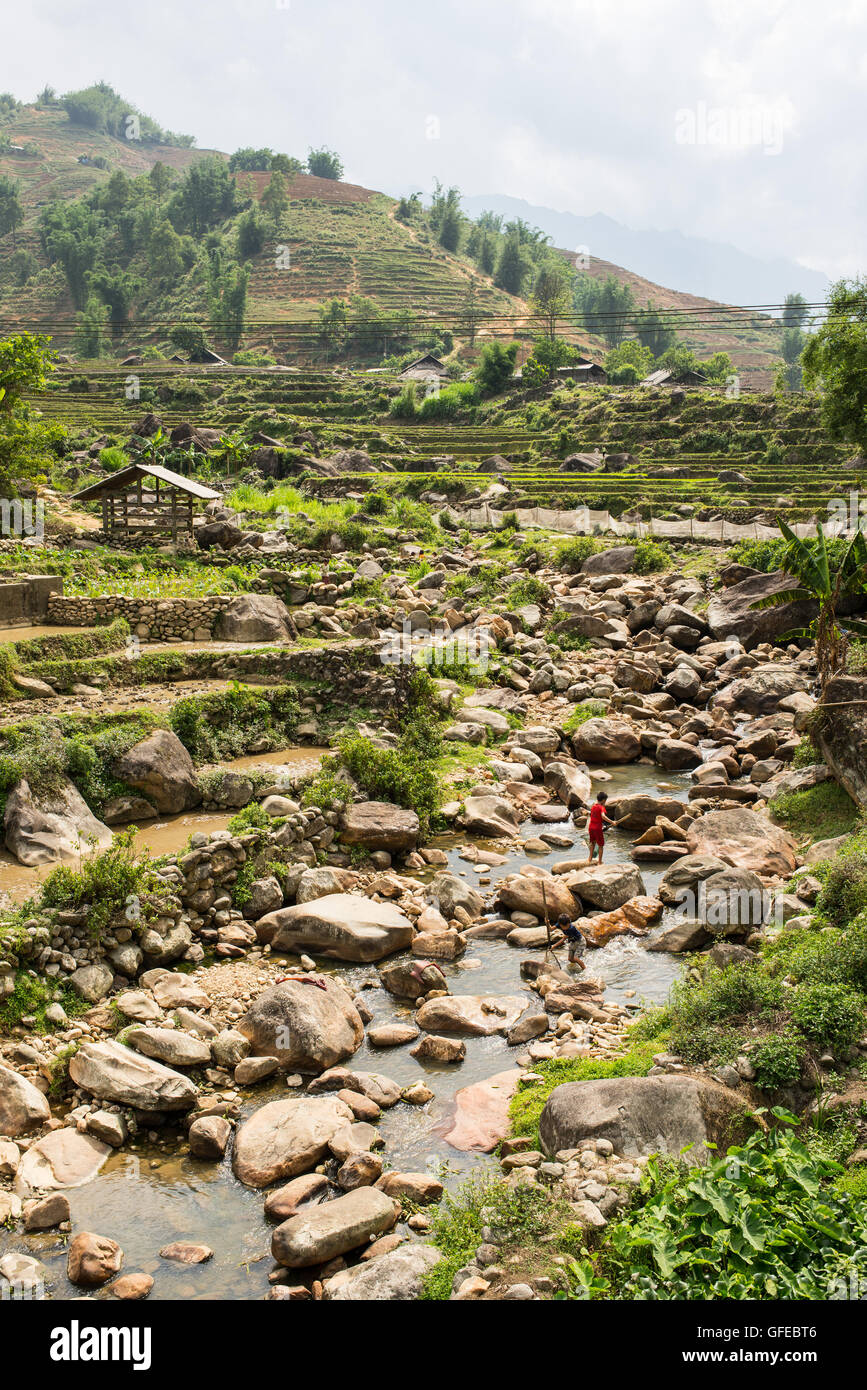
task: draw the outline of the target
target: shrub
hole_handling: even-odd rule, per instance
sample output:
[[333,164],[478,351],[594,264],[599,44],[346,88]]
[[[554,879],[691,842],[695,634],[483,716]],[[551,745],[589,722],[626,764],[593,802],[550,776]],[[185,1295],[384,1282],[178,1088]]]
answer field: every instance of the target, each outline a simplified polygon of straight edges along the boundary
[[507,601],[512,607],[516,608],[529,604],[544,604],[550,597],[550,590],[544,582],[531,575],[522,577],[514,582],[510,587],[506,594]]
[[[702,1167],[687,1168],[654,1156],[648,1163],[633,1209],[621,1220],[609,1225],[595,1272],[598,1283],[589,1296],[583,1281],[576,1279],[568,1296],[647,1300],[773,1299],[786,1300],[827,1300],[837,1281],[851,1270],[863,1278],[867,1270],[867,1212],[854,1194],[826,1184],[841,1171],[838,1165],[812,1151],[788,1130],[772,1129],[766,1134],[759,1132]],[[777,1109],[773,1114],[785,1124],[796,1124],[795,1117]]]
[[819,913],[834,925],[844,927],[867,908],[867,850],[863,838],[858,836],[822,870],[823,888],[816,905]]
[[799,985],[790,1007],[792,1020],[805,1035],[819,1046],[831,1048],[834,1052],[842,1052],[852,1045],[864,1032],[864,1000],[858,993],[842,984],[817,983]]
[[756,1072],[755,1083],[760,1089],[773,1090],[796,1084],[801,1076],[801,1067],[805,1051],[803,1040],[796,1037],[780,1034],[768,1036],[749,1049],[749,1058]]
[[95,852],[82,859],[79,870],[63,863],[52,870],[42,882],[40,900],[42,906],[66,909],[88,907],[88,929],[97,939],[111,918],[122,913],[129,924],[134,926],[159,913],[160,907],[166,900],[166,885],[157,875],[148,859],[137,859],[133,848],[134,832],[128,831],[116,835],[113,844],[105,852]]
[[734,962],[724,970],[713,967],[706,970],[701,980],[690,979],[676,982],[671,991],[671,1049],[688,1060],[702,1062],[717,1058],[723,1060],[737,1053],[741,1045],[731,1025],[769,1019],[782,1007],[784,995],[782,982],[767,972],[759,962]]
[[867,916],[862,915],[845,930],[827,929],[817,931],[785,930],[768,949],[769,959],[782,958],[785,970],[792,980],[813,983],[840,984],[867,994]]
[[598,542],[590,537],[577,537],[556,548],[553,559],[554,565],[566,573],[578,573],[581,569],[585,560],[591,555],[597,553],[601,548]]
[[172,729],[196,762],[219,761],[227,757],[238,756],[251,746],[278,748],[291,741],[300,716],[300,709],[294,689],[288,686],[272,688],[266,693],[234,683],[228,690],[180,699],[172,709],[170,719]]
[[423,835],[428,833],[431,819],[440,804],[441,792],[439,777],[425,748],[424,735],[413,733],[402,737],[396,749],[380,749],[368,738],[356,734],[345,737],[340,743],[341,759],[358,786],[374,799],[382,799],[416,812]]
[[661,542],[648,539],[642,539],[635,542],[634,572],[638,574],[645,574],[666,569],[674,562],[671,549],[667,542]]

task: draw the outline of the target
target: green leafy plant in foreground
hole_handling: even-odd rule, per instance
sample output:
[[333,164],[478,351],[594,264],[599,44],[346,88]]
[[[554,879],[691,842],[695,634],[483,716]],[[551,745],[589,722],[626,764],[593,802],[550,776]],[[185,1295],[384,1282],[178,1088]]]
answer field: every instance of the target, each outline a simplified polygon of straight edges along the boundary
[[606,1231],[606,1242],[595,1263],[594,1284],[588,1293],[586,1266],[570,1270],[570,1298],[598,1297],[641,1300],[744,1299],[821,1300],[837,1297],[851,1274],[863,1279],[867,1271],[867,1209],[854,1193],[831,1183],[843,1171],[837,1163],[815,1154],[789,1130],[797,1118],[779,1109],[772,1112],[781,1127],[753,1133],[742,1145],[687,1171],[671,1160],[653,1156],[648,1163],[632,1211]]

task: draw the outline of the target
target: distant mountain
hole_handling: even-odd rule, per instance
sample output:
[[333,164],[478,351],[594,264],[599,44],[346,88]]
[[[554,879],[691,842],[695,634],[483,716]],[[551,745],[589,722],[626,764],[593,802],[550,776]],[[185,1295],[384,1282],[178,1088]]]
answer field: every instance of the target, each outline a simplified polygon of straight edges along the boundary
[[571,250],[585,246],[592,257],[616,263],[653,282],[724,303],[749,305],[781,303],[789,292],[801,292],[810,303],[824,300],[829,284],[827,276],[781,257],[767,260],[749,254],[729,245],[669,231],[631,229],[603,214],[584,216],[532,204],[525,200],[497,194],[463,197],[463,210],[473,219],[486,209],[503,214],[509,221],[519,217],[549,234],[555,246]]

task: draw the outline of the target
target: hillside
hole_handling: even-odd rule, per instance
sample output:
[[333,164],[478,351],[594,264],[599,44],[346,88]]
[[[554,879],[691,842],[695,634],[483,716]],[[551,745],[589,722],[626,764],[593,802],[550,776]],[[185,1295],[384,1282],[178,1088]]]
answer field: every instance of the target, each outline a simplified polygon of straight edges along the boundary
[[[270,224],[261,250],[245,259],[250,269],[243,346],[264,347],[289,362],[322,360],[317,312],[327,300],[358,301],[372,325],[361,357],[368,362],[411,345],[406,333],[394,334],[394,326],[406,328],[411,310],[417,341],[448,331],[464,335],[462,316],[472,278],[477,282],[478,337],[529,337],[532,330],[528,301],[498,289],[468,256],[443,250],[424,215],[402,222],[395,217],[397,202],[383,193],[346,182],[298,174],[288,177],[288,205],[277,226]],[[219,151],[129,142],[73,124],[60,107],[25,107],[4,124],[3,131],[15,144],[36,149],[36,156],[0,152],[0,173],[17,182],[25,217],[14,241],[7,235],[0,256],[0,311],[8,325],[45,331],[66,351],[72,346],[77,306],[59,265],[49,264],[39,237],[39,218],[54,199],[67,204],[89,199],[119,171],[134,180],[161,162],[181,177],[204,158],[229,159]],[[723,305],[656,284],[615,263],[593,257],[588,273],[629,285],[640,308],[650,302],[679,313],[678,336],[701,357],[727,350],[748,386],[767,390],[779,356],[779,328],[764,315],[725,314]],[[208,306],[201,263],[156,285],[140,257],[127,267],[145,283],[128,318],[115,332],[111,347],[116,357],[149,345],[165,350],[168,327],[188,314],[205,321]],[[238,210],[215,231],[233,248],[239,217],[248,201],[260,202],[271,174],[243,172],[234,177],[240,196]],[[605,356],[606,344],[565,319],[559,331],[599,361]],[[106,166],[78,163],[81,156]]]
[[472,218],[489,209],[510,218],[519,217],[539,227],[552,238],[554,244],[566,247],[587,246],[598,257],[633,268],[641,277],[663,284],[679,284],[686,290],[719,301],[741,304],[780,303],[788,292],[800,292],[811,302],[825,298],[829,283],[826,275],[782,257],[763,259],[731,245],[681,233],[675,230],[639,229],[625,225],[601,213],[584,216],[530,203],[523,199],[497,194],[484,194],[461,199],[465,212]]

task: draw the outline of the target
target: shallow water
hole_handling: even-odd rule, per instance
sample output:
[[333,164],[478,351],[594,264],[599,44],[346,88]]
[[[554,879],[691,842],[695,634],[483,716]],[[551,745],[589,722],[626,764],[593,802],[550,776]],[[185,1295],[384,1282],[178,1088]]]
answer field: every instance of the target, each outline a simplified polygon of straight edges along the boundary
[[[232,1175],[230,1157],[217,1165],[164,1151],[144,1135],[138,1148],[112,1155],[96,1180],[69,1193],[76,1227],[98,1231],[118,1240],[125,1253],[124,1270],[149,1272],[156,1279],[151,1299],[260,1299],[269,1287],[271,1225],[263,1218],[264,1194],[243,1187]],[[509,1049],[501,1036],[466,1039],[466,1059],[458,1066],[417,1061],[410,1054],[411,1043],[399,1048],[376,1049],[366,1040],[348,1064],[353,1070],[379,1071],[405,1086],[424,1077],[436,1096],[423,1108],[401,1104],[385,1112],[378,1126],[391,1168],[444,1171],[444,1180],[452,1186],[475,1167],[491,1162],[487,1155],[454,1151],[434,1130],[447,1117],[457,1089],[509,1069],[523,1048]],[[622,936],[588,955],[588,971],[606,981],[608,999],[632,1006],[663,1001],[680,969],[680,957],[647,952],[639,939]],[[508,946],[505,941],[470,939],[466,955],[460,961],[440,963],[453,993],[526,994],[528,1003],[537,998],[519,977],[520,961],[531,953]],[[491,885],[526,862],[542,865],[586,854],[586,840],[570,820],[556,826],[526,821],[520,831],[525,840],[546,829],[573,837],[575,846],[537,855],[513,851],[504,865],[478,872],[457,854],[467,837],[454,834],[437,839],[449,858],[449,867],[475,885],[486,877]],[[413,1011],[378,986],[377,966],[321,961],[318,967],[363,990],[363,996],[377,1022],[411,1019]],[[193,830],[222,828],[229,815],[192,814],[140,828],[140,841],[157,854],[182,844]],[[46,1261],[55,1297],[77,1296],[65,1277],[65,1252],[56,1236],[14,1239],[0,1229],[0,1249],[23,1249]],[[609,770],[608,792],[655,791],[661,784],[659,768],[633,765]],[[158,1258],[161,1246],[178,1239],[207,1243],[215,1250],[214,1260],[190,1268]],[[270,1100],[294,1094],[281,1079],[245,1093],[241,1119]],[[615,830],[607,835],[606,862],[629,862],[631,836]],[[665,779],[666,794],[685,799],[689,774],[668,774]],[[645,886],[652,894],[666,865],[640,867]],[[322,750],[295,750],[290,767],[299,759]],[[265,755],[270,767],[285,753]],[[429,880],[434,869],[414,876]],[[171,1150],[173,1131],[168,1130],[167,1145]],[[239,760],[254,766],[256,758]]]

